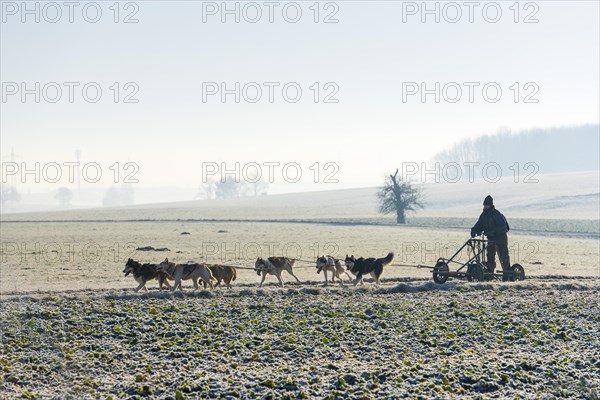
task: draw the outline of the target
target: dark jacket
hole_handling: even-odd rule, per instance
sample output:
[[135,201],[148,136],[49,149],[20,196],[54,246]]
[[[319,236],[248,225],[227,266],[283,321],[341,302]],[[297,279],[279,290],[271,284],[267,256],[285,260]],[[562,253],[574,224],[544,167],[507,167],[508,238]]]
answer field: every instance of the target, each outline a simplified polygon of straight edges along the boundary
[[471,235],[474,236],[483,232],[488,237],[497,237],[502,235],[509,231],[509,226],[504,215],[492,206],[491,208],[483,210],[477,222],[471,230]]

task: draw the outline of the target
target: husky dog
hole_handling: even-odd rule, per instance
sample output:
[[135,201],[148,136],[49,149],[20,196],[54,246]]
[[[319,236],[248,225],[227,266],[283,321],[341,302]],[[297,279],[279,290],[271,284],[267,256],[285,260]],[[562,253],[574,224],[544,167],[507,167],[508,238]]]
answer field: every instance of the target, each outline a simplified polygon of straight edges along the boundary
[[[219,286],[222,280],[228,288],[231,288],[231,282],[236,280],[237,276],[236,268],[232,266],[222,265],[209,265],[208,268],[210,269],[213,276],[217,282],[214,286]],[[202,281],[205,289],[207,286],[206,282]]]
[[258,257],[255,263],[255,270],[259,276],[262,274],[262,279],[259,285],[261,288],[267,275],[271,274],[276,276],[282,288],[285,287],[281,276],[282,271],[285,270],[295,278],[299,284],[301,282],[293,272],[293,268],[296,260],[283,257],[270,257],[265,259]]
[[127,276],[132,273],[134,278],[140,285],[134,290],[137,292],[143,288],[147,293],[146,283],[156,278],[159,282],[159,289],[160,291],[165,283],[168,288],[172,288],[167,280],[167,274],[157,271],[157,264],[142,264],[130,258],[129,258],[123,271],[126,277]]
[[353,286],[356,286],[359,282],[364,285],[363,278],[364,274],[369,274],[376,280],[376,284],[380,284],[380,278],[383,272],[383,267],[391,263],[394,257],[394,253],[390,252],[385,258],[368,258],[366,259],[362,257],[357,259],[353,256],[346,255],[345,263],[348,270],[356,276],[356,279]]
[[332,274],[332,278],[330,282],[335,283],[335,277],[337,277],[342,285],[344,284],[342,276],[341,276],[343,272],[352,282],[352,277],[348,273],[343,267],[339,259],[337,259],[329,255],[325,256],[317,257],[316,262],[317,274],[324,270],[325,284],[327,287],[328,283],[327,273],[329,270]]
[[181,264],[176,264],[172,262],[169,262],[168,258],[164,258],[166,259],[157,266],[158,271],[166,273],[170,278],[175,280],[175,283],[172,289],[173,293],[178,288],[183,292],[181,281],[191,279],[193,280],[194,288],[196,291],[198,288],[198,278],[205,282],[213,289],[214,287],[212,281],[215,280],[209,268],[202,264],[195,263]]

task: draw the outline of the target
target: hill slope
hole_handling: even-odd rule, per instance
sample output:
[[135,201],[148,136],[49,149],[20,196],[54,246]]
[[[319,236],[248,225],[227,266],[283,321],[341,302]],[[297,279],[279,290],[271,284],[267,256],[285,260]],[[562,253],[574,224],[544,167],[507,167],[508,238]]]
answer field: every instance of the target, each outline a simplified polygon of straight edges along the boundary
[[[26,213],[4,214],[2,220],[73,220],[186,219],[300,219],[304,220],[325,219],[331,220],[344,219],[356,220],[387,219],[377,213],[376,188],[358,188],[352,189],[215,200],[206,200],[134,206],[130,207],[64,211],[48,213]],[[600,172],[593,172],[562,174],[540,175],[538,183],[514,183],[507,178],[495,184],[482,181],[422,185],[427,207],[413,216],[420,217],[471,218],[479,214],[483,198],[489,193],[493,196],[498,207],[510,218],[576,219],[596,220],[600,219]]]

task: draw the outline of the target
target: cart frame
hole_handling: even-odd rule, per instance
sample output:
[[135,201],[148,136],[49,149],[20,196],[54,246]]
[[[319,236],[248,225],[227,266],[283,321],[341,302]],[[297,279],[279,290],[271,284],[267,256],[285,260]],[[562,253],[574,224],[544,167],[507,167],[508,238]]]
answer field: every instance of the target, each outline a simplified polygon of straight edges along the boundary
[[[488,270],[487,262],[483,261],[489,242],[483,236],[480,238],[470,238],[449,258],[439,257],[434,267],[419,266],[432,269],[433,280],[438,284],[442,284],[446,282],[448,278],[466,279],[473,282],[491,281],[495,279],[506,281],[519,281],[525,279],[525,272],[523,267],[519,264],[513,264],[508,271],[502,271],[502,273],[493,273]],[[469,257],[467,261],[463,262],[454,259],[466,249]],[[457,264],[461,266],[457,269],[451,272],[450,264]]]

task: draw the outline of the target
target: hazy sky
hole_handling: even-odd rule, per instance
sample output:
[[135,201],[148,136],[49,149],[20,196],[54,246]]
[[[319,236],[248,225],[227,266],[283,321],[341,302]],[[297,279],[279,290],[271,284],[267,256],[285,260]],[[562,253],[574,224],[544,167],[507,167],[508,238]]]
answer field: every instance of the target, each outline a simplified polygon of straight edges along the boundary
[[[325,162],[337,163],[338,188],[380,184],[382,174],[405,161],[423,162],[460,139],[498,131],[599,122],[599,2],[548,1],[520,3],[517,24],[513,2],[481,2],[473,9],[473,22],[469,22],[469,8],[459,1],[461,17],[457,19],[456,6],[428,1],[428,8],[440,7],[440,22],[436,24],[434,15],[421,15],[421,2],[363,1],[320,2],[319,23],[315,23],[314,2],[276,2],[271,24],[268,5],[257,1],[263,17],[256,23],[245,21],[256,17],[256,7],[228,1],[228,8],[240,7],[240,23],[230,14],[222,24],[220,10],[222,3],[147,1],[120,4],[119,21],[132,12],[138,23],[115,23],[112,2],[98,2],[103,13],[96,24],[83,19],[83,1],[75,10],[70,24],[68,7],[61,6],[62,17],[55,24],[56,10],[39,2],[40,23],[34,21],[35,15],[22,15],[21,2],[2,2],[0,78],[3,84],[1,119],[2,160],[7,162],[11,147],[26,163],[73,161],[76,148],[81,151],[82,162],[98,162],[107,176],[113,163],[136,162],[141,186],[199,186],[203,162],[257,162],[299,163],[304,174],[300,183],[281,186],[275,191],[322,190],[335,188],[323,183]],[[219,94],[203,98],[203,82],[225,83],[229,89],[257,81],[263,97],[253,104],[256,86],[250,85],[238,104],[231,93],[223,103]],[[438,104],[431,93],[423,103],[419,94],[408,96],[406,90],[418,88],[422,81],[431,89],[456,81],[462,91],[462,98],[453,104],[457,85],[450,84]],[[103,90],[98,103],[85,102],[81,87],[93,81]],[[303,92],[297,103],[284,100],[281,87],[292,81],[288,93],[291,100],[298,85]],[[22,103],[20,84],[32,89],[40,82],[40,103],[30,93]],[[484,99],[481,88],[492,81],[488,94],[492,99],[496,86],[503,92],[496,104]],[[315,170],[308,167],[320,162],[319,184],[310,184]],[[123,103],[123,98],[137,87],[136,103]],[[75,82],[73,103],[69,102],[69,89],[63,82]],[[464,82],[475,82],[472,104]],[[324,103],[323,97],[336,91],[337,103]],[[263,82],[274,82],[274,102],[269,102],[269,88]],[[48,82],[58,82],[63,95],[55,104],[56,88]],[[297,23],[286,22],[295,18],[297,4],[303,13]],[[95,6],[88,6],[86,17],[95,19]],[[320,102],[314,103],[315,81],[319,88]],[[519,100],[514,103],[515,82],[519,83]],[[495,24],[496,9],[498,3],[503,14]],[[338,23],[322,23],[329,13]],[[115,81],[119,89],[119,101],[114,103]],[[538,103],[524,103],[527,94]],[[538,23],[523,23],[526,17]]]

